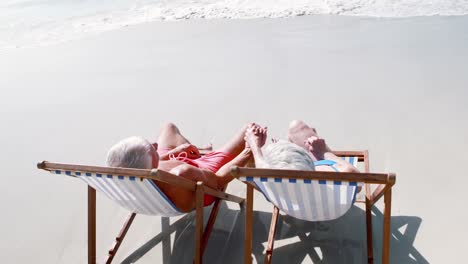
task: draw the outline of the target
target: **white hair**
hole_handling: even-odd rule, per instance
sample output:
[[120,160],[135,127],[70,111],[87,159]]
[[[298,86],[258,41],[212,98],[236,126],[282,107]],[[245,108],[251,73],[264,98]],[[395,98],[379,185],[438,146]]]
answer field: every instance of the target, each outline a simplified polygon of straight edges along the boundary
[[130,137],[120,141],[116,144],[108,151],[107,158],[107,166],[114,167],[132,168],[145,169],[152,169],[152,161],[153,157],[151,153],[154,148],[150,142],[140,137]]
[[315,167],[313,161],[306,151],[302,148],[295,144],[288,141],[283,140],[279,140],[278,142],[270,144],[262,150],[264,160],[267,166],[271,168],[280,169],[310,170],[315,170]]

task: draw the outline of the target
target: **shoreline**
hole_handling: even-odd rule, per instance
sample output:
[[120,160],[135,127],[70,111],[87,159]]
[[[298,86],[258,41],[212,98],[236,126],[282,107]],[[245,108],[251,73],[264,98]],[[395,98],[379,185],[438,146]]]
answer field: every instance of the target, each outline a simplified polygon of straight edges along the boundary
[[[5,46],[0,45],[0,54],[16,50],[27,49],[31,49],[58,45],[70,42],[84,40],[88,38],[92,38],[103,34],[115,32],[129,28],[152,25],[161,23],[165,24],[178,23],[213,23],[218,24],[229,23],[229,21],[247,21],[252,20],[254,21],[284,19],[299,19],[302,17],[312,17],[320,19],[355,19],[364,21],[368,20],[387,21],[406,21],[432,19],[455,19],[468,16],[468,14],[446,15],[440,15],[436,14],[432,15],[410,16],[390,17],[357,15],[347,14],[309,14],[297,15],[291,14],[286,16],[272,17],[266,16],[238,18],[222,17],[206,18],[202,17],[171,19],[157,19],[145,21],[110,24],[109,25],[103,24],[99,27],[88,27],[83,23],[84,28],[80,29],[74,27],[68,29],[69,32],[47,32],[46,35],[53,36],[48,38],[37,34],[41,32],[32,31],[28,33],[22,32],[24,39],[18,39],[0,40],[0,44],[3,40]],[[55,39],[60,35],[63,39]],[[45,39],[41,41],[36,39]]]
[[[463,139],[468,132],[468,107],[465,102],[468,97],[466,67],[468,59],[468,16],[396,20],[314,16],[284,19],[232,20],[197,20],[137,25],[78,40],[40,48],[22,49],[0,54],[0,113],[3,123],[0,144],[4,150],[0,155],[6,180],[2,185],[6,211],[16,215],[2,220],[5,229],[0,254],[5,263],[83,263],[86,259],[85,251],[86,185],[71,179],[60,178],[37,170],[34,165],[40,160],[98,165],[102,165],[108,148],[120,139],[134,135],[152,138],[165,121],[175,122],[195,145],[211,142],[216,146],[222,144],[243,124],[253,120],[269,127],[270,137],[285,138],[288,121],[301,118],[316,127],[334,150],[369,149],[372,172],[397,172],[397,182],[393,193],[392,231],[396,235],[392,242],[392,262],[456,262],[460,257],[468,238],[458,233],[465,228],[464,187],[468,181],[460,167],[445,164],[465,164],[468,160]],[[357,263],[365,261],[365,235],[361,209],[357,205],[344,219],[325,223],[327,233],[314,224],[303,223],[302,231],[311,232],[327,260],[339,263],[348,257]],[[229,263],[237,263],[242,250],[242,213],[229,205],[220,209],[221,217],[214,231],[215,238],[208,246],[206,261],[222,258]],[[127,213],[98,194],[98,257],[105,254]],[[162,230],[160,217],[138,216],[115,260],[123,261]],[[295,237],[285,237],[280,241],[276,261],[287,261],[294,254],[294,262],[312,263],[307,246]],[[271,215],[268,204],[259,195],[256,200],[257,255],[261,255]],[[192,251],[191,228],[189,224],[173,235],[180,239],[172,247],[174,260],[187,261]],[[153,263],[161,260],[163,249],[158,245],[142,256],[141,263]],[[380,224],[376,214],[375,236],[376,258],[379,253]],[[234,181],[229,188],[232,193],[243,196],[244,186]],[[440,247],[440,241],[450,241],[449,246]],[[439,149],[444,155],[432,156]]]

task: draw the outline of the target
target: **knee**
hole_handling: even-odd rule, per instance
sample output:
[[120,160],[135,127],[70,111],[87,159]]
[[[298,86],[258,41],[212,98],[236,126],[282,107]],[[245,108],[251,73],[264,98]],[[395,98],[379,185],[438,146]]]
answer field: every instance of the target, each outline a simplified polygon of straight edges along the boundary
[[176,125],[175,124],[171,122],[166,122],[168,123],[164,123],[161,128],[161,130],[177,131],[178,131],[178,129]]
[[289,129],[291,130],[304,126],[305,123],[301,120],[295,120],[291,121],[289,125]]
[[297,132],[302,130],[306,131],[310,131],[314,133],[315,134],[317,134],[317,132],[316,128],[313,127],[306,124],[304,121],[300,120],[294,120],[290,122],[288,130],[291,133]]

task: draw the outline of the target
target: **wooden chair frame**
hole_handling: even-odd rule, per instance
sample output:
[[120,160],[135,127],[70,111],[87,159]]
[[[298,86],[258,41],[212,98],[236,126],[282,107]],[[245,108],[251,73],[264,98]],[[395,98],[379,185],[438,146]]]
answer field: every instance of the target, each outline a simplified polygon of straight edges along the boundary
[[[190,190],[195,191],[196,211],[195,251],[194,262],[197,264],[202,263],[202,257],[215,222],[221,200],[231,201],[242,205],[245,199],[219,191],[204,185],[202,181],[196,182],[177,176],[165,171],[156,169],[149,170],[91,166],[56,163],[43,161],[37,164],[37,168],[49,171],[60,170],[73,171],[108,174],[117,174],[120,176],[128,177],[132,176],[142,179],[149,179],[173,185]],[[96,263],[96,190],[88,185],[87,191],[88,203],[88,264],[92,264]],[[111,263],[137,213],[131,213],[126,220],[113,245],[109,251],[106,263]],[[205,229],[203,229],[204,219],[204,212],[203,207],[205,193],[216,198]]]
[[[231,170],[232,175],[237,178],[244,176],[272,178],[287,178],[338,181],[355,182],[365,183],[365,201],[355,201],[365,203],[366,211],[366,224],[368,264],[374,263],[372,236],[372,215],[371,208],[382,196],[384,197],[383,230],[383,241],[382,264],[389,264],[390,238],[391,200],[392,192],[392,188],[396,180],[396,175],[392,173],[369,173],[369,159],[368,150],[364,151],[334,151],[334,154],[341,157],[349,156],[358,157],[358,161],[364,162],[364,173],[358,173],[330,172],[268,169],[242,168],[234,166]],[[252,262],[251,256],[252,250],[253,202],[253,195],[254,185],[250,183],[246,183],[247,188],[246,197],[245,253],[244,258],[244,263],[249,264]],[[279,213],[279,209],[274,205],[271,221],[268,240],[265,257],[265,263],[270,264],[274,247],[274,239]],[[371,194],[371,189],[370,184],[378,184],[375,190]]]

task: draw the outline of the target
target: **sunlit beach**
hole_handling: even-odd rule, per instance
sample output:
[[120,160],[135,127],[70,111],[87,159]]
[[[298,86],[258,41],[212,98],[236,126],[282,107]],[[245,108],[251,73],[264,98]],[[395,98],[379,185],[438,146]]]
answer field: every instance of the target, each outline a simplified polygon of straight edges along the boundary
[[[2,123],[1,158],[5,181],[1,184],[4,213],[0,256],[3,263],[105,263],[112,254],[112,263],[190,263],[200,260],[204,263],[355,263],[459,263],[468,241],[465,235],[464,187],[468,181],[462,166],[468,162],[464,137],[468,132],[467,118],[468,3],[464,1],[377,1],[230,1],[97,1],[9,0],[0,3],[0,114]],[[153,156],[147,167],[123,166],[111,150],[127,144],[151,144]],[[272,165],[280,155],[270,154],[273,144],[284,144],[291,153],[305,153],[309,167]],[[197,168],[211,170],[210,179],[177,181],[186,176],[170,162],[184,162]],[[88,184],[96,190],[95,250],[90,247]],[[205,242],[195,243],[200,235],[200,221],[206,225],[219,196],[230,199],[221,200],[211,234]],[[115,254],[109,252],[126,219],[136,212],[132,224]],[[170,133],[166,140],[179,136],[179,132],[191,142],[171,152],[177,146],[161,145],[161,134]],[[294,132],[293,120],[302,120],[315,131],[304,141],[302,132]],[[156,182],[163,179],[187,186],[191,191],[175,193]],[[366,212],[367,182],[372,182],[372,191],[386,184]],[[99,181],[105,175],[110,179],[142,179],[138,186]],[[273,250],[269,244],[270,225],[279,207]],[[340,160],[332,165],[316,162],[334,158],[324,153],[334,153]],[[269,169],[291,169],[282,179]],[[203,183],[205,193],[197,193],[197,180]],[[164,209],[152,203],[162,198]],[[300,178],[294,170],[303,170]],[[285,181],[283,185],[267,184]]]

